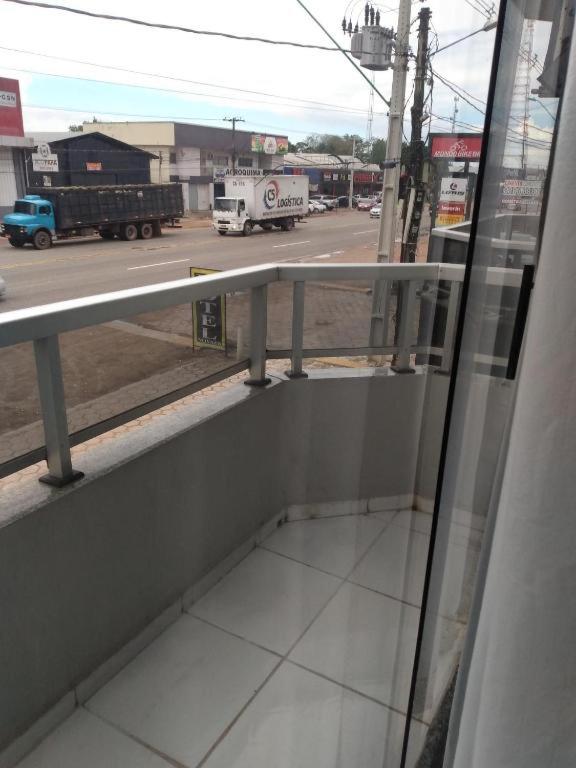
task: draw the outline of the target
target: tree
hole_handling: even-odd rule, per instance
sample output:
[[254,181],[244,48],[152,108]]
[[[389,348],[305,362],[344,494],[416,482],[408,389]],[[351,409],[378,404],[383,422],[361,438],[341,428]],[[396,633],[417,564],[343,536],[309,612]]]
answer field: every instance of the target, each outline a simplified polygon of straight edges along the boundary
[[76,125],[72,124],[68,126],[68,130],[71,132],[82,132],[83,130],[83,125],[81,124]]

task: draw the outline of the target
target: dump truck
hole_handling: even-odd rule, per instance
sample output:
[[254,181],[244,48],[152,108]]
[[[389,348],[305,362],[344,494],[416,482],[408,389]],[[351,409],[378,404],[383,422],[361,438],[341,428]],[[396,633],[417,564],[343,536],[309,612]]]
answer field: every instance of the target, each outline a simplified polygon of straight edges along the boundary
[[153,184],[74,187],[46,187],[28,189],[29,194],[15,201],[13,213],[5,214],[0,230],[1,235],[8,238],[11,245],[20,248],[29,243],[39,250],[49,249],[55,241],[98,234],[104,239],[113,239],[118,236],[121,240],[132,241],[138,238],[147,239],[161,235],[162,224],[173,223],[185,212],[181,184],[167,184]]
[[225,181],[225,196],[215,198],[213,214],[213,227],[221,236],[233,232],[247,236],[251,234],[254,227],[258,226],[267,231],[275,227],[288,231],[294,228],[294,224],[308,213],[308,193],[309,185],[307,176],[268,175],[260,177],[229,176]]

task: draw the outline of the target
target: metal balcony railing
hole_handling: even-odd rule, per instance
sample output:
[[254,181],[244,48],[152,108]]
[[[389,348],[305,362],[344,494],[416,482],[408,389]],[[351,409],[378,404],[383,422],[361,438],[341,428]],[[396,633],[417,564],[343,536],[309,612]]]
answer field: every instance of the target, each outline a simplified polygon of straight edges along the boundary
[[[113,321],[129,316],[201,300],[207,296],[220,295],[250,289],[250,349],[248,366],[250,373],[247,385],[262,386],[269,382],[265,372],[268,358],[291,358],[289,377],[303,377],[303,360],[312,357],[332,357],[374,355],[394,355],[398,372],[409,371],[412,355],[429,353],[441,357],[440,370],[450,371],[461,287],[464,276],[464,266],[445,264],[339,264],[319,265],[309,264],[265,265],[104,294],[0,314],[0,348],[31,341],[34,346],[37,378],[46,447],[40,454],[28,455],[28,462],[20,462],[19,467],[46,458],[49,472],[44,481],[60,487],[79,477],[72,467],[70,446],[82,440],[69,434],[59,347],[59,334]],[[403,299],[398,304],[394,344],[350,348],[304,349],[305,284],[312,281],[330,282],[345,280],[383,281],[385,287],[380,305],[373,315],[373,321],[380,324],[378,338],[387,340],[393,284]],[[442,346],[418,345],[416,328],[417,290],[424,282],[446,281],[451,284]],[[277,281],[293,282],[292,344],[288,350],[267,350],[267,287]],[[488,285],[520,287],[521,273],[515,270],[492,268],[486,271]],[[110,427],[104,424],[90,430],[90,438]],[[0,476],[9,473],[0,467]]]

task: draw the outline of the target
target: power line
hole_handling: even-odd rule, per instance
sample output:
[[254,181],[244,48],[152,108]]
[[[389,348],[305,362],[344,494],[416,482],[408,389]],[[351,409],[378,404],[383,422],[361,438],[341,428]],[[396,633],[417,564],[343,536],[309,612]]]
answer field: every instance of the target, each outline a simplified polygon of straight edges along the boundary
[[[41,109],[91,115],[98,114],[108,116],[110,115],[115,116],[137,118],[145,120],[178,121],[184,122],[197,120],[202,121],[220,122],[222,118],[195,117],[189,116],[180,116],[168,114],[160,115],[148,115],[102,110],[96,110],[92,107],[83,109],[75,107],[55,107],[51,105],[43,105],[23,103],[22,106],[28,109]],[[246,121],[246,125],[256,126],[259,130],[266,129],[270,129],[276,131],[280,134],[288,134],[315,135],[330,135],[325,132],[311,130],[291,129],[287,130],[285,126],[284,127],[251,121]]]
[[480,13],[488,19],[490,19],[491,16],[483,5],[475,0],[465,0],[466,3],[474,10],[479,13]]
[[54,60],[94,67],[101,69],[111,70],[177,82],[181,82],[243,93],[271,97],[276,99],[280,98],[303,103],[319,106],[334,107],[338,109],[343,108],[339,105],[294,97],[293,97],[254,90],[222,85],[214,83],[206,82],[136,70],[117,66],[64,57],[22,49],[12,48],[4,46],[0,46],[0,50],[28,55]]
[[[546,150],[550,149],[550,143],[536,139],[528,139],[528,145],[535,149]],[[483,131],[483,127],[457,120],[455,121],[457,126],[480,133]],[[451,117],[441,116],[431,113],[431,116],[437,120],[452,124],[453,118]],[[513,138],[508,136],[506,140],[512,143],[518,144],[522,144],[522,140]],[[518,133],[517,135],[522,135]]]
[[363,71],[347,54],[348,52],[341,48],[333,37],[307,7],[302,0],[295,0],[301,7],[329,38],[334,44],[338,46],[338,50],[342,53],[349,62],[360,74],[369,85],[374,92],[378,95],[387,106],[390,106],[390,101],[385,98],[379,90]]
[[[4,66],[3,69],[28,74],[98,83],[133,88],[169,93],[197,96],[209,99],[216,99],[228,101],[238,101],[238,97],[190,91],[188,90],[165,88],[155,86],[114,81],[97,78],[92,78],[34,70],[18,67],[12,67]],[[286,106],[298,109],[340,113],[354,115],[365,115],[363,110],[352,108],[337,108],[315,107],[282,102],[272,102],[255,99],[248,99],[244,97],[243,101],[251,103],[265,104],[269,107]],[[379,112],[379,116],[384,116],[384,112]],[[11,2],[13,0],[3,0]]]
[[319,50],[332,52],[342,50],[337,47],[331,47],[312,44],[300,43],[294,41],[276,40],[253,36],[243,36],[209,30],[203,30],[177,25],[172,25],[138,19],[130,17],[99,13],[57,4],[36,2],[35,0],[2,0],[8,2],[22,6],[39,8],[45,10],[53,10],[110,21],[126,23],[150,28],[181,32],[190,34],[220,37],[238,41],[258,42],[273,45],[288,46],[305,49]]
[[[431,69],[434,75],[448,88],[460,98],[477,111],[484,116],[486,111],[477,106],[468,99],[462,94],[467,92],[444,78],[436,71]],[[554,132],[530,123],[525,122],[527,127],[537,130],[552,136]],[[509,119],[523,125],[525,124],[524,120],[513,115],[509,115]],[[476,97],[470,97],[475,99],[486,107],[486,103]],[[511,133],[520,133],[509,128],[508,131]],[[546,142],[543,138],[541,141]],[[535,141],[539,141],[538,139],[534,139]]]

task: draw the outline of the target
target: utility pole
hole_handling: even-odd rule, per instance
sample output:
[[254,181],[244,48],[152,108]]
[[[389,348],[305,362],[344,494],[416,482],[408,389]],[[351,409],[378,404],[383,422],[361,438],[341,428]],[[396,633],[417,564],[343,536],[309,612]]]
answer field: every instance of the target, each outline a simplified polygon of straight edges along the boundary
[[[402,123],[407,79],[411,0],[400,0],[390,106],[386,156],[377,258],[378,262],[391,262],[394,255],[401,151],[402,147]],[[385,282],[380,279],[374,282],[372,314],[370,337],[370,346],[385,346],[384,330],[388,325],[384,321],[388,308],[383,305]]]
[[428,62],[428,37],[431,13],[429,7],[423,7],[419,14],[418,48],[417,52],[413,104],[411,111],[411,135],[410,148],[409,185],[405,195],[404,208],[405,213],[404,218],[405,225],[402,240],[401,262],[415,262],[418,238],[424,200],[424,186],[422,182],[424,158],[424,148],[422,140],[422,125],[424,105],[424,96]]
[[232,123],[232,142],[233,146],[232,159],[232,171],[235,175],[236,167],[236,122],[245,122],[244,118],[236,117],[232,117],[230,118],[224,118],[224,121]]
[[458,96],[454,96],[454,104],[451,128],[452,126],[452,133],[456,133],[456,126],[457,116],[459,111],[458,106],[459,98]]
[[350,173],[349,196],[349,209],[352,210],[352,204],[354,184],[354,170],[355,152],[356,142],[354,136],[353,141],[352,158],[352,162],[350,166]]

